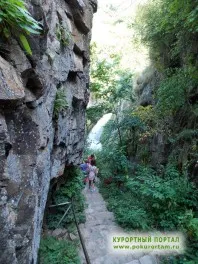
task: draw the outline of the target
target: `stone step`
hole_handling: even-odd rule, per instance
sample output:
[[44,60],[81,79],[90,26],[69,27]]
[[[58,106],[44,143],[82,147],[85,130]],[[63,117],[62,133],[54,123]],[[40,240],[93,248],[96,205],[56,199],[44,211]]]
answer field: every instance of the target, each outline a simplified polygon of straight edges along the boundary
[[[84,190],[84,194],[86,199],[87,204],[87,208],[85,209],[86,219],[85,223],[79,225],[90,259],[92,264],[157,264],[156,259],[152,256],[144,254],[140,252],[128,252],[126,251],[121,253],[113,252],[109,247],[109,239],[112,233],[113,234],[123,233],[123,229],[115,223],[115,219],[113,213],[107,210],[107,206],[98,190],[96,188],[96,192],[91,193],[89,190]],[[86,264],[86,262],[81,248],[80,256],[81,260],[81,264]]]
[[93,220],[88,220],[85,222],[85,226],[87,227],[91,226],[104,225],[111,225],[115,222],[111,219],[97,219]]
[[85,210],[88,210],[90,208],[94,209],[96,212],[98,208],[105,208],[105,211],[109,211],[107,209],[107,205],[105,203],[99,202],[92,202],[94,203],[90,203],[86,208],[85,206]]
[[103,232],[104,231],[108,231],[108,234],[120,232],[121,234],[122,229],[118,227],[117,226],[116,224],[112,222],[111,225],[107,224],[98,225],[92,226],[88,226],[85,224],[80,224],[79,226],[82,233],[84,233],[86,230],[86,233],[91,235],[91,234],[96,232],[99,233]]
[[114,219],[115,221],[114,216],[112,212],[108,212],[109,211],[105,212],[96,212],[92,214],[87,215],[86,220],[86,221],[97,220],[105,221],[106,220],[110,220],[114,221]]
[[107,230],[100,230],[96,229],[92,231],[84,229],[84,231],[83,229],[81,233],[82,235],[84,240],[89,242],[90,241],[91,241],[93,245],[94,243],[96,247],[99,240],[99,242],[102,241],[106,244],[107,247],[109,242],[108,239],[109,235],[109,231]]
[[[94,264],[123,264],[129,262],[129,263],[133,261],[135,261],[134,256],[131,254],[124,254],[120,255],[116,254],[109,254],[105,255],[101,257],[99,257],[95,259],[91,259],[91,263]],[[139,264],[138,262],[134,262],[133,264]]]
[[134,255],[128,254],[119,255],[113,254],[107,254],[107,255],[94,259],[92,259],[91,263],[96,264],[124,264],[122,263],[129,264],[157,264],[157,262],[156,258],[150,255],[146,255],[142,257],[138,260],[139,259],[134,259]]
[[113,213],[111,212],[106,210],[105,207],[97,206],[97,208],[91,208],[91,207],[87,209],[86,209],[85,213],[86,211],[86,216],[91,214],[104,213],[108,212]]
[[135,260],[131,261],[124,264],[140,264],[139,260]]
[[105,206],[108,204],[104,203],[104,201],[97,199],[96,198],[96,197],[93,196],[89,199],[95,199],[95,200],[96,201],[92,201],[92,202],[88,204],[88,208],[90,206],[95,206],[93,205],[97,206],[95,205],[101,205],[101,204]]
[[144,256],[139,259],[140,263],[141,264],[157,264],[157,261],[155,257],[150,255],[146,255]]

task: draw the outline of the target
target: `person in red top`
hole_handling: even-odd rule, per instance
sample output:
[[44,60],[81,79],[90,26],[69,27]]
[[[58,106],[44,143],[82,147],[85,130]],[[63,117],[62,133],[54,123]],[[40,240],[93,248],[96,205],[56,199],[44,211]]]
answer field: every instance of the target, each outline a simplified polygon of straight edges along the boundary
[[97,162],[95,160],[95,155],[94,154],[90,154],[92,155],[88,156],[88,161],[91,165],[91,161]]

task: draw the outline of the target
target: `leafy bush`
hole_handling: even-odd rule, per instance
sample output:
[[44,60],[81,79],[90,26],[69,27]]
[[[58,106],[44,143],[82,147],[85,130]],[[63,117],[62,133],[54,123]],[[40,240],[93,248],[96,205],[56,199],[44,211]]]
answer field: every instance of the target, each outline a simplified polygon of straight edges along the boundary
[[168,165],[165,169],[162,175],[157,175],[155,171],[146,167],[139,166],[136,170],[136,174],[129,177],[123,184],[122,188],[118,188],[114,183],[106,186],[102,184],[100,189],[104,197],[107,201],[109,210],[114,212],[116,221],[125,228],[129,229],[148,230],[154,230],[152,229],[171,231],[180,230],[186,234],[188,239],[187,243],[187,251],[185,255],[178,258],[173,258],[174,262],[171,263],[184,264],[191,260],[193,264],[197,262],[193,259],[197,259],[196,251],[198,239],[198,215],[195,213],[198,200],[198,193],[193,184],[183,175],[181,175],[173,165]]
[[[156,228],[172,230],[176,228],[181,228],[184,230],[189,230],[194,226],[193,223],[196,223],[196,218],[193,218],[192,208],[196,207],[197,197],[197,193],[192,185],[184,176],[180,176],[177,170],[171,166],[166,168],[164,178],[157,176],[153,170],[143,167],[138,168],[137,175],[129,178],[125,183],[124,193],[119,191],[115,186],[109,187],[116,190],[107,191],[105,197],[110,199],[110,208],[116,209],[115,213],[118,217],[118,221],[124,223],[128,223],[129,227],[136,228],[137,226],[133,220],[124,222],[122,218],[128,219],[127,214],[131,214],[131,219],[138,216],[132,216],[137,214],[146,215],[145,219],[149,219],[150,224],[144,226],[151,229]],[[129,212],[132,205],[137,208],[132,210],[133,212]],[[194,227],[194,235],[196,235],[196,228]],[[140,227],[143,223],[139,223]],[[141,209],[140,212],[137,210]]]
[[148,218],[145,210],[139,206],[139,201],[137,204],[137,200],[132,197],[130,192],[123,191],[120,189],[118,189],[117,185],[112,183],[107,186],[102,185],[100,186],[100,190],[104,198],[107,200],[108,204],[108,210],[112,211],[114,213],[116,221],[123,227],[127,229],[133,228],[138,229],[138,228],[143,229],[148,229],[150,222],[149,218]]
[[176,169],[172,166],[167,166],[165,171],[163,177],[159,177],[155,172],[147,168],[141,167],[139,169],[136,177],[132,178],[128,181],[127,186],[131,192],[138,190],[138,194],[144,202],[144,208],[149,212],[151,211],[152,215],[149,217],[153,218],[153,227],[172,230],[180,228],[184,230],[187,228],[186,216],[188,215],[189,210],[196,207],[197,197],[197,192],[192,184],[188,180],[185,176],[180,175]]
[[[152,61],[156,69],[161,72],[160,77],[153,74],[154,82],[148,76],[142,81],[140,89],[150,85],[153,89],[155,106],[147,106],[131,107],[127,113],[119,113],[121,100],[125,99],[125,95],[129,96],[128,91],[129,83],[126,78],[123,85],[117,81],[118,73],[114,74],[114,80],[106,85],[110,72],[105,60],[95,67],[95,76],[98,86],[94,87],[96,92],[101,91],[112,107],[113,118],[104,129],[102,140],[103,149],[97,156],[97,163],[100,169],[100,178],[112,178],[100,187],[103,195],[108,202],[108,208],[114,212],[116,221],[124,227],[129,229],[150,230],[156,229],[163,230],[176,230],[184,232],[187,237],[187,251],[185,256],[172,257],[165,263],[190,264],[197,263],[198,240],[197,231],[197,223],[198,219],[197,210],[198,195],[197,190],[190,180],[193,176],[187,175],[188,165],[196,157],[197,143],[196,134],[197,122],[197,54],[196,50],[197,42],[197,24],[198,12],[197,1],[191,0],[153,0],[146,3],[140,11],[135,25],[138,29],[141,40],[149,47]],[[155,144],[155,139],[161,143],[164,158],[163,163],[169,160],[173,164],[160,165],[158,173],[148,167],[133,166],[129,161],[149,163],[150,157],[154,157],[151,152]],[[103,86],[109,91],[103,91]],[[104,82],[100,83],[103,77]],[[118,184],[120,180],[122,184]]]
[[[197,1],[191,0],[180,0],[182,1],[174,0],[154,0],[142,7],[136,19],[135,27],[136,27],[142,41],[148,45],[149,45],[152,59],[156,66],[160,67],[161,66],[169,67],[180,63],[180,56],[188,55],[191,48],[189,44],[193,42],[193,40],[196,36],[198,30],[196,22],[198,18],[198,12]],[[196,56],[195,54],[192,56]]]
[[38,22],[34,19],[33,19],[31,15],[27,10],[25,6],[24,1],[20,0],[1,0],[0,3],[0,34],[1,34],[7,39],[13,36],[20,40],[21,43],[23,47],[27,53],[28,54],[32,55],[32,52],[28,42],[26,38],[27,35],[32,34],[40,34],[41,27]]
[[77,248],[77,244],[73,242],[64,240],[57,240],[56,238],[52,237],[46,237],[41,240],[39,254],[39,261],[38,259],[39,264],[80,264],[80,261],[78,255]]
[[68,105],[66,97],[64,90],[57,90],[56,96],[54,104],[54,116],[57,117],[58,117],[59,113],[62,111],[66,110],[68,107]]
[[103,103],[109,109],[113,109],[115,105],[120,99],[133,100],[132,87],[132,74],[130,69],[123,71],[120,62],[120,56],[117,54],[111,54],[103,56],[99,56],[100,53],[106,54],[106,52],[98,50],[96,44],[94,43],[91,48],[91,65],[90,78],[90,89],[94,97],[98,103]]
[[101,52],[97,47],[95,42],[91,47],[91,60],[90,79],[90,89],[93,94],[96,98],[99,98],[104,100],[108,95],[112,89],[114,85],[115,78],[118,68],[119,62],[118,58],[110,55],[108,58],[99,58],[98,54],[102,53]]
[[[137,30],[138,35],[143,43],[148,46],[152,63],[160,74],[159,80],[154,74],[152,78],[154,82],[149,81],[154,93],[154,99],[156,103],[153,107],[152,111],[148,112],[148,118],[143,117],[143,122],[146,128],[145,131],[139,131],[141,134],[139,138],[137,154],[141,159],[149,162],[148,156],[148,152],[151,148],[146,149],[146,145],[149,147],[154,143],[155,135],[161,135],[163,139],[162,145],[167,149],[166,154],[164,154],[164,161],[172,159],[184,167],[190,159],[194,160],[196,157],[196,150],[197,142],[196,137],[197,117],[197,105],[196,101],[198,80],[197,77],[197,53],[194,47],[197,46],[197,25],[195,21],[198,17],[198,8],[197,1],[191,0],[153,0],[140,7],[134,24],[133,25]],[[143,81],[139,80],[141,90],[147,83],[146,77]],[[143,111],[136,110],[140,119]],[[144,149],[140,146],[144,144]],[[141,107],[146,109],[147,107]]]
[[102,169],[101,174],[103,174],[103,177],[106,178],[112,176],[115,181],[125,181],[128,171],[130,163],[129,162],[126,156],[126,152],[124,148],[125,147],[120,146],[120,142],[118,138],[118,134],[116,125],[114,121],[109,121],[105,127],[104,126],[104,130],[101,141],[103,145],[103,150],[97,154],[97,165],[99,162],[99,167],[101,166]]
[[157,105],[157,110],[161,112],[159,113],[164,116],[175,115],[178,110],[183,107],[187,107],[188,105],[189,96],[190,92],[198,83],[197,77],[195,76],[194,75],[195,69],[190,68],[192,69],[177,69],[174,74],[170,74],[170,71],[168,72],[167,77],[164,81],[162,81],[158,90],[157,91],[158,104]]

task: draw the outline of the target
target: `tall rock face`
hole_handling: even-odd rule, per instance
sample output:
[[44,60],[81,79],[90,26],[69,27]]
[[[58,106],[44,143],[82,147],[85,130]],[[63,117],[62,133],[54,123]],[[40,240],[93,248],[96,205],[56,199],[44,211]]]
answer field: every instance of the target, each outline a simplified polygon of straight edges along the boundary
[[[163,75],[152,66],[146,68],[139,77],[135,80],[134,87],[135,92],[137,97],[137,105],[145,107],[152,105],[153,107],[156,103],[156,100],[154,94],[162,79],[163,79]],[[147,147],[148,149],[149,156],[151,165],[155,168],[159,168],[160,166],[161,165],[166,163],[167,161],[167,157],[168,151],[165,137],[162,133],[156,132],[156,134],[152,136],[149,140],[145,139],[140,142],[138,146],[137,153],[139,153]]]
[[[36,264],[44,211],[50,182],[52,178],[61,176],[66,165],[79,164],[84,144],[85,122],[85,111],[89,97],[89,47],[93,14],[97,8],[97,0],[28,0],[28,8],[30,12],[43,26],[43,35],[29,37],[29,42],[34,56],[27,56],[15,39],[9,43],[1,45],[0,54],[0,196],[0,228],[1,232],[0,243],[0,264]],[[61,109],[58,105],[61,96],[67,106]]]

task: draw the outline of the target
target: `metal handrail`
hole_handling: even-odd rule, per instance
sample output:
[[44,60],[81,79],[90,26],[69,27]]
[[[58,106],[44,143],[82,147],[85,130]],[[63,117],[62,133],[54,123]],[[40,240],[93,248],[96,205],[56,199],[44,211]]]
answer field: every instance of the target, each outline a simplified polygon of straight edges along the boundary
[[58,227],[65,217],[71,207],[71,202],[66,202],[64,203],[63,203],[55,205],[50,205],[49,207],[51,208],[61,206],[68,204],[70,204],[70,205],[66,210],[62,217],[58,223],[56,228],[58,228]]
[[74,218],[78,233],[82,247],[85,257],[87,264],[91,264],[91,262],[86,248],[85,243],[83,238],[79,227],[77,221],[74,209],[73,202],[73,197],[71,200],[72,213],[73,211]]
[[70,205],[67,209],[62,217],[57,225],[57,229],[58,227],[65,217],[67,213],[71,207],[73,205]]
[[57,205],[51,205],[49,206],[50,208],[55,207],[62,206],[68,204],[70,204],[70,202],[64,202],[66,203],[61,203]]
[[58,227],[63,220],[70,208],[71,208],[73,213],[74,219],[77,229],[80,240],[82,246],[83,252],[84,253],[87,264],[91,264],[91,262],[86,248],[85,243],[80,230],[78,225],[75,213],[73,202],[73,196],[71,199],[71,202],[67,202],[56,205],[51,205],[48,207],[55,207],[62,206],[68,204],[70,204],[70,206],[69,206],[60,220],[57,226]]

